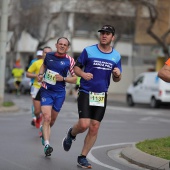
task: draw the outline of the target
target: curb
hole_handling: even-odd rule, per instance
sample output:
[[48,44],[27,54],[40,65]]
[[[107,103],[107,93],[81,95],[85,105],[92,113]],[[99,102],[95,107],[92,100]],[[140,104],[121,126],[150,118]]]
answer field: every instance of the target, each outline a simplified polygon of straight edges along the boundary
[[135,147],[135,144],[134,144],[130,146],[123,149],[122,149],[121,153],[120,153],[123,158],[130,162],[139,166],[153,170],[170,170],[169,163],[170,165],[170,161],[165,159],[159,158],[148,154],[144,152],[143,152]]
[[4,107],[5,106],[0,106],[0,113],[11,112],[15,112],[19,110],[19,107],[15,105],[14,106]]

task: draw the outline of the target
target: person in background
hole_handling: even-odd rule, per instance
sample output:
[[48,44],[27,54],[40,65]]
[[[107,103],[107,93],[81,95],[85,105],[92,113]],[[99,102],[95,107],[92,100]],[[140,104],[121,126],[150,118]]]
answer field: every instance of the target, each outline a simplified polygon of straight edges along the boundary
[[[34,107],[33,103],[31,108],[32,112],[32,118],[31,125],[34,126],[35,126],[36,117],[34,113]],[[34,78],[31,78],[31,89],[30,90],[31,98],[32,96],[31,92],[33,92],[32,88],[35,88],[33,86]],[[38,56],[35,57],[37,58],[32,59],[28,67],[29,68],[34,62],[38,60]],[[32,100],[33,102],[33,97]],[[37,55],[37,54],[36,53],[36,55]]]
[[170,57],[165,63],[163,67],[158,71],[158,77],[162,79],[162,80],[166,82],[170,82]]
[[121,74],[122,70],[121,63],[121,57],[119,53],[110,45],[114,39],[115,30],[113,26],[109,25],[105,25],[97,32],[100,32],[100,40],[99,44],[92,45],[85,48],[79,57],[75,65],[74,70],[77,76],[81,77],[79,90],[78,101],[78,110],[79,118],[78,122],[68,129],[67,135],[63,140],[62,144],[65,151],[69,151],[72,145],[72,141],[76,139],[76,135],[84,132],[88,130],[87,134],[84,140],[84,144],[81,152],[77,159],[78,165],[79,167],[87,169],[91,169],[92,165],[88,161],[86,157],[89,152],[95,143],[97,137],[100,124],[104,116],[107,103],[107,93],[110,83],[111,75],[114,82],[119,82],[121,79]]
[[[34,89],[36,89],[34,85],[33,87],[33,85],[35,78],[31,78],[31,82],[32,86],[31,84],[31,89],[30,93],[32,98],[33,103],[32,106],[32,118],[31,125],[35,126],[36,118],[35,114],[34,113],[35,109],[34,111],[34,102],[35,94],[34,94],[36,90]],[[52,51],[51,47],[47,46],[46,46],[42,49],[41,49],[43,52],[43,56],[44,58],[47,52],[51,52]],[[37,56],[40,54],[37,50],[36,56],[37,57],[32,60],[31,61],[28,67],[29,68],[34,62],[38,60],[39,57]]]
[[51,50],[51,48],[50,47],[46,47],[42,50],[38,50],[37,52],[37,56],[38,60],[32,63],[28,69],[26,75],[30,78],[34,78],[34,80],[33,84],[31,88],[31,94],[33,101],[33,108],[35,109],[33,109],[35,117],[33,117],[33,120],[36,127],[37,128],[39,129],[40,128],[40,124],[42,119],[41,112],[40,98],[40,94],[39,90],[41,86],[41,83],[38,82],[38,76],[40,68],[44,60],[44,58],[46,54],[46,52],[50,52]]
[[77,100],[79,87],[80,85],[80,77],[77,77],[77,79],[76,84],[74,88],[73,93],[75,100],[76,102]]
[[[62,37],[57,40],[56,47],[56,52],[52,52],[47,54],[39,72],[39,79],[40,83],[42,80],[42,86],[40,90],[41,94],[41,108],[43,116],[43,120],[42,125],[40,128],[40,130],[42,133],[41,141],[44,146],[44,152],[46,156],[51,156],[53,149],[50,144],[50,136],[51,128],[55,122],[56,119],[61,109],[65,99],[66,93],[66,88],[65,90],[66,83],[71,83],[75,84],[77,78],[75,74],[73,69],[75,62],[73,58],[68,55],[67,54],[70,44],[69,40],[65,37]],[[68,77],[69,71],[71,76],[69,76]]]
[[24,71],[21,66],[20,64],[15,64],[13,69],[12,70],[12,75],[14,78],[14,84],[16,88],[16,94],[19,95],[20,95],[20,86],[24,72]]

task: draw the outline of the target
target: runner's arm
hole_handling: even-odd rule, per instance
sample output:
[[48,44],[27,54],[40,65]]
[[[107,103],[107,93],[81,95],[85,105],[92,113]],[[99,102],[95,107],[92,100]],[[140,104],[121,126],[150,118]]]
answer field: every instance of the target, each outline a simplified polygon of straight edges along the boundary
[[39,71],[38,78],[38,82],[41,82],[44,76],[45,71],[46,67],[44,64],[42,64]]
[[80,67],[76,65],[74,68],[74,71],[77,76],[81,77],[86,80],[88,81],[92,79],[93,79],[93,74],[89,73],[85,73]]
[[76,84],[77,80],[77,76],[76,75],[72,75],[72,77],[66,77],[64,78],[63,76],[63,81],[68,82],[66,83]]
[[162,80],[166,82],[170,82],[170,66],[165,64],[159,71],[158,73],[158,77],[162,79]]
[[119,68],[117,67],[115,67],[112,72],[112,78],[114,82],[119,82],[121,79],[121,73]]

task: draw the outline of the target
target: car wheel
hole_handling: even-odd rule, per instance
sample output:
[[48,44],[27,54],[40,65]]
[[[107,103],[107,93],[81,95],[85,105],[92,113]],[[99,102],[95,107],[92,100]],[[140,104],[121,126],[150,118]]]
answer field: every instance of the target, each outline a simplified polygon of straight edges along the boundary
[[127,98],[126,98],[128,106],[134,106],[134,104],[133,99],[131,95],[127,95]]
[[154,98],[156,97],[152,97],[151,99],[150,106],[152,108],[158,108],[159,106],[159,101]]

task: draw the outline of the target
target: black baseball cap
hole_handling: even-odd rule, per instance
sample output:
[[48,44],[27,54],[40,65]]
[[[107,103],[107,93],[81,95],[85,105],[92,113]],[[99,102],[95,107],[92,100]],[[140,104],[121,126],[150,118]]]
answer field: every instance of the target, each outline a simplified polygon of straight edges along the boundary
[[97,31],[100,32],[109,32],[113,34],[114,36],[115,32],[115,28],[113,26],[109,25],[105,25],[99,30]]

